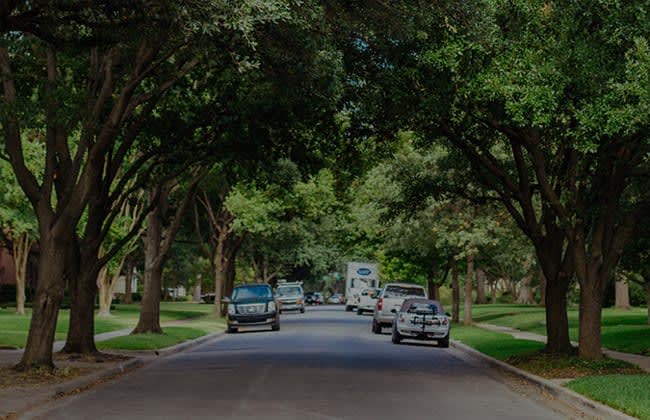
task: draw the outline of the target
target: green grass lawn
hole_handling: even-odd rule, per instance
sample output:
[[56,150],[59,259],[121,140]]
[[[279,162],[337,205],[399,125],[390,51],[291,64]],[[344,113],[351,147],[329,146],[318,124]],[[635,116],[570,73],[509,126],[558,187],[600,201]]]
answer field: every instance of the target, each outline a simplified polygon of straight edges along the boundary
[[566,386],[571,389],[577,392],[643,420],[650,420],[650,375],[607,375],[603,376],[593,376],[581,378],[569,382]]
[[[606,307],[603,311],[602,322],[602,345],[609,349],[633,353],[650,355],[650,327],[647,323],[647,308],[634,308],[630,310],[620,310]],[[509,327],[545,335],[545,315],[544,308],[540,307],[523,305],[500,305],[474,305],[473,310],[473,318],[475,322],[482,322]],[[568,312],[570,335],[572,340],[578,341],[578,312],[576,308],[571,308]]]
[[165,348],[189,340],[220,330],[224,329],[225,324],[222,320],[218,320],[214,318],[206,318],[206,319],[194,322],[189,326],[177,326],[163,327],[163,334],[147,334],[129,335],[115,338],[97,343],[98,348],[103,349],[136,350],[149,350]]
[[533,341],[516,339],[507,334],[490,331],[474,327],[467,327],[460,325],[453,325],[451,332],[451,338],[459,341],[483,353],[500,360],[504,360],[511,356],[542,350],[545,344]]
[[[0,308],[0,347],[21,348],[25,345],[31,318],[31,311],[23,316],[15,315],[15,308]],[[136,304],[132,305],[119,304],[115,306],[111,317],[96,317],[95,322],[95,330],[96,334],[134,327],[137,322],[139,315],[140,306]],[[213,306],[184,302],[161,302],[161,323],[199,317],[211,313]],[[69,319],[69,310],[60,310],[57,322],[55,340],[64,340],[67,334]]]

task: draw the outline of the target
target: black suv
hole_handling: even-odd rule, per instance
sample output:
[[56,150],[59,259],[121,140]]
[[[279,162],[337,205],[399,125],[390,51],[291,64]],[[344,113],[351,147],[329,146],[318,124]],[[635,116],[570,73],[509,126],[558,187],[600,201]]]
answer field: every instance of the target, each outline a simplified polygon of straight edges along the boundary
[[228,304],[227,313],[228,311],[227,323],[228,327],[227,332],[234,333],[238,331],[238,327],[247,326],[263,326],[270,325],[273,331],[278,331],[280,327],[279,315],[277,309],[277,304],[271,286],[264,284],[241,285],[234,289],[231,298],[224,298],[224,302]]

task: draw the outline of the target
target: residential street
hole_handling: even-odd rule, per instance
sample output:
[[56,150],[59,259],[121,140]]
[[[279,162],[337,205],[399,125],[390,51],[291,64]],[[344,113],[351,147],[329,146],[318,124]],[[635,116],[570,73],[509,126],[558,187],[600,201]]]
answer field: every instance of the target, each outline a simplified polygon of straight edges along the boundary
[[248,332],[225,336],[187,352],[163,359],[114,381],[57,402],[33,414],[31,418],[56,419],[196,419],[200,418],[249,419],[427,419],[443,418],[476,419],[545,419],[573,417],[572,413],[560,412],[538,393],[504,377],[454,348],[442,349],[430,344],[391,344],[389,334],[375,335],[370,332],[371,317],[347,313],[340,307],[307,308],[307,314],[282,314],[281,332]]

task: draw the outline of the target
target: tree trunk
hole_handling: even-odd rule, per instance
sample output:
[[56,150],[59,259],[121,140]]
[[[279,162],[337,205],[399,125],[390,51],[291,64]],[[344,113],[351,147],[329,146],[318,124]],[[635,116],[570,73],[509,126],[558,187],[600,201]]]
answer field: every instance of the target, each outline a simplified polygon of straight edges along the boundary
[[97,316],[103,317],[111,316],[110,307],[112,300],[112,289],[107,266],[105,266],[99,271],[97,279],[97,283],[99,287],[99,310]]
[[65,345],[62,352],[67,353],[77,353],[86,354],[98,352],[96,346],[94,339],[94,319],[95,301],[97,293],[96,281],[98,272],[99,271],[91,267],[88,266],[78,269],[75,277],[70,279],[70,283],[69,287],[71,308],[69,326]]
[[460,298],[460,287],[458,277],[457,262],[453,257],[451,260],[452,292],[452,321],[458,323],[460,318],[460,310],[459,306]]
[[223,315],[222,310],[222,300],[224,296],[225,286],[227,278],[227,264],[225,252],[225,245],[227,233],[222,231],[218,235],[217,242],[214,253],[213,260],[213,272],[215,292],[214,309],[215,314],[220,317]]
[[25,299],[26,277],[27,262],[33,241],[29,237],[28,233],[22,233],[13,243],[13,254],[15,263],[16,275],[16,313],[20,315],[25,315]]
[[541,305],[545,306],[545,304],[546,298],[545,300],[546,292],[546,278],[544,274],[543,270],[539,269],[539,281],[540,287],[539,285],[540,291],[540,301]]
[[618,309],[628,310],[631,309],[629,294],[629,286],[626,280],[621,278],[616,280],[615,285],[615,307]]
[[438,275],[438,268],[437,263],[434,259],[431,264],[431,267],[427,277],[427,287],[428,295],[429,299],[440,300],[439,284],[435,282]]
[[192,301],[195,303],[200,303],[201,301],[201,288],[200,277],[198,281],[198,283],[193,287],[192,296]]
[[[593,278],[589,280],[580,282],[579,334],[579,358],[589,360],[597,360],[602,359],[601,338],[601,316],[603,293],[602,283],[597,278]],[[595,277],[596,274],[592,272],[591,274]]]
[[486,287],[486,273],[481,269],[476,270],[477,288],[477,304],[485,304],[486,302],[485,285]]
[[63,298],[65,283],[64,275],[66,256],[66,250],[69,244],[60,237],[53,237],[53,233],[41,231],[40,240],[40,250],[37,273],[38,284],[32,310],[32,317],[26,344],[21,361],[15,368],[19,370],[26,370],[34,368],[40,368],[53,369],[54,365],[52,358],[53,344],[60,305]]
[[463,310],[464,317],[463,324],[466,326],[472,326],[472,305],[473,301],[472,296],[473,285],[474,271],[474,266],[475,256],[471,254],[467,256],[467,272],[465,282],[464,312]]
[[[132,334],[149,333],[161,334],[162,330],[160,324],[160,307],[162,280],[163,260],[160,254],[160,249],[163,232],[162,210],[161,206],[156,206],[147,219],[147,224],[146,233],[144,239],[144,289],[139,320]],[[154,193],[150,192],[150,199]]]
[[518,297],[517,298],[517,303],[523,304],[527,304],[529,305],[534,303],[533,292],[531,285],[532,281],[532,275],[527,275],[520,280]]
[[491,302],[492,304],[496,304],[497,298],[497,286],[498,280],[496,279],[491,282]]
[[132,288],[133,276],[134,265],[130,258],[126,266],[125,280],[125,285],[124,304],[133,304]]

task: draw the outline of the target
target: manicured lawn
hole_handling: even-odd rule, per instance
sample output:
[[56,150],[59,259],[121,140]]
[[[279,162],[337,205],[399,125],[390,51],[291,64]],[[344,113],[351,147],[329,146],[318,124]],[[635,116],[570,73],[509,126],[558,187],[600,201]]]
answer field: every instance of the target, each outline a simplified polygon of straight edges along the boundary
[[[606,308],[603,312],[601,337],[603,346],[615,350],[633,353],[650,355],[650,327],[647,323],[647,308],[634,308],[628,311]],[[509,327],[545,335],[545,315],[544,308],[540,307],[523,305],[475,305],[473,309],[473,317],[475,322],[482,322]],[[570,333],[571,339],[578,341],[578,310],[572,307],[568,312]]]
[[164,348],[220,330],[224,329],[225,323],[221,320],[207,318],[209,319],[193,322],[191,326],[177,326],[163,327],[163,334],[147,334],[129,335],[115,338],[97,343],[98,347],[102,349],[137,350],[151,350]]
[[490,331],[474,327],[467,327],[460,325],[453,325],[451,332],[451,338],[459,341],[481,352],[500,360],[504,360],[513,355],[519,355],[523,353],[528,353],[540,350],[544,347],[543,343],[533,341],[516,339],[507,334]]
[[[15,315],[15,308],[0,308],[0,347],[8,347],[21,348],[25,345],[31,318],[31,311],[23,316]],[[116,305],[111,317],[95,318],[95,330],[96,334],[134,327],[139,317],[140,305]],[[161,302],[161,323],[172,321],[199,317],[211,313],[213,305],[199,304],[187,302]],[[69,319],[69,310],[61,310],[57,322],[55,340],[64,340],[67,334]]]
[[650,420],[650,375],[606,375],[604,376],[594,376],[577,379],[570,382],[566,385],[570,389],[641,419]]

